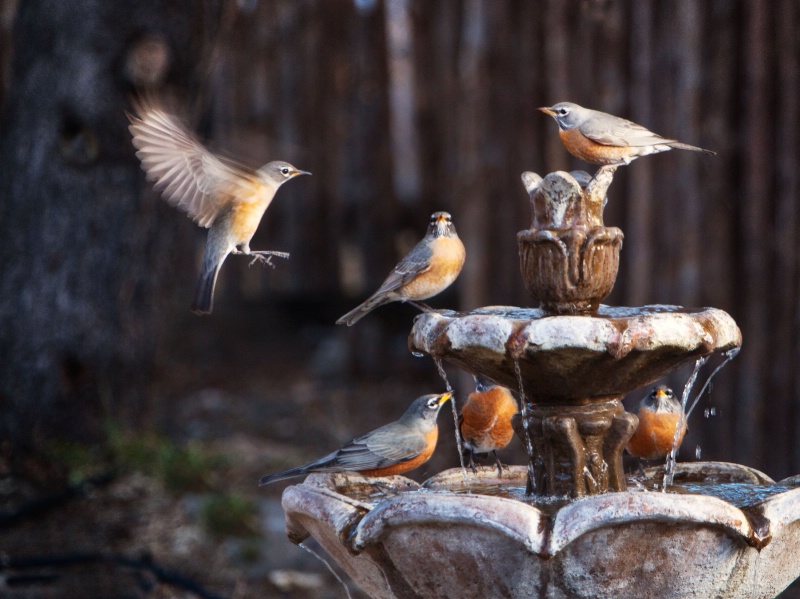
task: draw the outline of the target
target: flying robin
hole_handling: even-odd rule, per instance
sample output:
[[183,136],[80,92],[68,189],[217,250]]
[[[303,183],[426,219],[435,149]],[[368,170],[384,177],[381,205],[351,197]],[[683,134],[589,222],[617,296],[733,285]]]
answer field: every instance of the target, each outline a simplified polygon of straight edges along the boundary
[[715,152],[662,137],[633,122],[606,113],[585,108],[573,103],[563,102],[550,107],[539,108],[540,111],[553,117],[558,124],[560,137],[565,148],[574,156],[589,163],[603,165],[627,165],[638,157],[670,150],[674,148],[702,152],[713,155]]
[[638,427],[629,441],[626,449],[631,455],[647,460],[664,458],[669,454],[677,440],[677,446],[680,446],[688,427],[683,407],[670,388],[662,385],[654,388],[639,404],[637,414],[639,420]]
[[428,461],[434,452],[438,438],[437,416],[443,404],[452,397],[452,392],[437,395],[425,395],[416,399],[398,420],[352,440],[336,451],[314,462],[279,473],[262,477],[258,486],[315,472],[338,472],[351,471],[374,477],[387,476],[409,472]]
[[270,264],[270,256],[289,257],[285,252],[251,251],[249,244],[266,210],[281,185],[296,176],[310,174],[282,161],[270,162],[256,171],[217,156],[206,149],[181,123],[177,118],[152,103],[135,103],[136,116],[128,114],[133,142],[147,176],[170,204],[184,211],[199,225],[209,229],[205,255],[192,309],[196,314],[208,314],[212,312],[214,288],[219,270],[229,254],[245,254]]
[[476,391],[470,394],[462,408],[459,420],[464,449],[469,453],[469,466],[475,473],[474,454],[490,453],[494,456],[498,471],[498,476],[502,476],[502,465],[495,451],[503,449],[509,444],[514,434],[511,419],[518,411],[517,403],[508,389],[496,385],[481,377],[475,376]]
[[350,327],[375,308],[394,301],[409,302],[423,310],[430,309],[420,301],[437,295],[453,283],[462,269],[465,259],[465,247],[458,237],[449,212],[436,212],[431,217],[427,234],[395,267],[377,291],[364,302],[337,320],[335,324],[346,324]]

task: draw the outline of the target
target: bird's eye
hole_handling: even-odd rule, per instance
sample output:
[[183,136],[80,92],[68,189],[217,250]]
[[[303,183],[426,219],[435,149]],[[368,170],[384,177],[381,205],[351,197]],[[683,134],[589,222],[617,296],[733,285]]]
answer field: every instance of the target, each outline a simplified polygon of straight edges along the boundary
[[440,398],[436,397],[428,401],[427,406],[428,408],[432,409],[438,407],[439,403],[439,399]]
[[289,174],[290,173],[290,169],[287,167],[281,167],[280,172],[285,176]]
[[557,112],[559,115],[560,116],[567,116],[565,115],[569,114],[569,109],[562,107],[557,110]]

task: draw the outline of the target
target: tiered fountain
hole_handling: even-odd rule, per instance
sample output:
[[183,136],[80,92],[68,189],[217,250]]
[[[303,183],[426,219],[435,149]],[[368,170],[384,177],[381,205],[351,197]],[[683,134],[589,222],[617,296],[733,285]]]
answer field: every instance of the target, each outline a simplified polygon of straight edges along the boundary
[[[376,598],[476,597],[618,598],[719,597],[766,598],[775,596],[800,574],[800,488],[777,484],[762,473],[735,464],[701,463],[677,466],[674,483],[684,485],[683,494],[652,491],[656,473],[629,490],[621,455],[638,419],[625,411],[620,400],[624,395],[702,357],[738,350],[742,333],[728,314],[713,308],[690,310],[674,306],[612,308],[599,303],[610,293],[616,277],[623,236],[621,230],[603,226],[602,213],[614,170],[602,168],[593,179],[584,173],[555,172],[543,179],[532,173],[522,175],[534,213],[531,228],[518,234],[522,273],[529,293],[542,304],[537,310],[490,306],[467,313],[429,312],[416,318],[409,340],[410,347],[521,392],[524,408],[516,427],[530,454],[528,467],[513,467],[499,479],[491,467],[467,478],[468,490],[460,469],[445,471],[420,486],[405,477],[382,478],[380,487],[361,476],[311,474],[303,484],[287,488],[283,497],[289,539],[298,543],[312,535],[368,594]],[[703,480],[735,494],[736,502],[712,496],[702,489]]]

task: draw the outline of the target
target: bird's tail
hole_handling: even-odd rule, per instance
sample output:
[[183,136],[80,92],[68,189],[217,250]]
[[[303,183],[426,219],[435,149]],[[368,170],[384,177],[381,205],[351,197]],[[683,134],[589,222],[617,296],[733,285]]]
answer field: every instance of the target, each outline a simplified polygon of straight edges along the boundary
[[673,142],[669,144],[669,146],[676,149],[690,150],[691,151],[702,152],[711,155],[716,155],[716,152],[695,146],[679,142]]
[[211,314],[213,307],[213,297],[218,274],[222,263],[211,260],[207,256],[204,262],[198,283],[196,289],[194,300],[192,306],[192,310],[195,314],[202,315],[206,315]]
[[336,322],[336,324],[345,324],[348,326],[352,326],[370,312],[380,306],[392,301],[392,299],[384,295],[378,296],[374,295],[358,306],[341,317]]
[[263,486],[275,482],[292,478],[306,474],[308,472],[305,466],[302,466],[274,474],[262,477],[259,481],[259,486]]

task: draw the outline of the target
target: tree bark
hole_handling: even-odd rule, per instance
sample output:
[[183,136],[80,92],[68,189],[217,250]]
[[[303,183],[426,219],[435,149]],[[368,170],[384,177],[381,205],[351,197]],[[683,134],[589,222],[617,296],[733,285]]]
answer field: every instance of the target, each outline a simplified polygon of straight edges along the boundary
[[30,0],[20,4],[14,31],[15,53],[0,146],[0,314],[0,437],[20,448],[37,449],[55,436],[87,440],[99,438],[106,418],[133,419],[143,411],[160,309],[167,304],[164,291],[173,275],[175,223],[180,223],[153,193],[143,194],[143,177],[131,145],[124,111],[135,88],[171,86],[175,91],[197,95],[204,53],[220,20],[220,1],[111,3],[100,0]]

